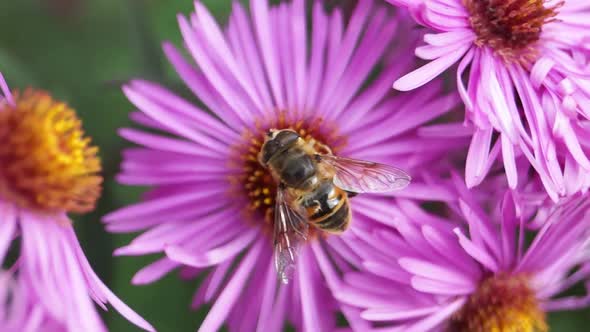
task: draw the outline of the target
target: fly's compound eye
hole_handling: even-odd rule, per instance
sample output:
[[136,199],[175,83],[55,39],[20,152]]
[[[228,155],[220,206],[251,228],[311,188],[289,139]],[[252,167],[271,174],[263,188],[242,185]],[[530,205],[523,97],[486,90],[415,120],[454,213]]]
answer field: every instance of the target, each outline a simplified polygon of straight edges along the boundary
[[283,130],[277,134],[273,140],[278,142],[278,144],[282,147],[288,147],[295,143],[296,140],[300,137],[296,132],[289,130]]
[[277,141],[275,140],[269,140],[264,144],[261,156],[261,161],[263,165],[266,165],[271,158],[280,151],[280,147]]

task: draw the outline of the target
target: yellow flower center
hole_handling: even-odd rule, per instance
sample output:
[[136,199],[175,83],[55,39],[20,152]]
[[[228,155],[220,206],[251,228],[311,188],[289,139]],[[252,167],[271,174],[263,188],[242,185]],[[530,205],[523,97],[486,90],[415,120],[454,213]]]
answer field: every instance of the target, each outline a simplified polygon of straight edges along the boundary
[[506,62],[517,62],[525,64],[535,60],[538,54],[535,44],[539,39],[544,25],[552,21],[557,14],[556,9],[563,4],[563,0],[552,7],[545,8],[545,0],[463,0],[464,5],[469,12],[471,25],[477,35],[476,43],[480,46],[486,45],[490,47]]
[[91,145],[91,139],[84,136],[80,121],[73,110],[63,103],[54,100],[45,92],[28,89],[23,94],[15,93],[15,106],[4,103],[0,105],[0,179],[0,195],[24,207],[48,213],[63,211],[81,213],[93,210],[101,191],[102,177],[98,174],[101,170],[100,160],[97,156],[98,148]]
[[451,318],[447,331],[451,332],[545,332],[549,330],[545,320],[545,314],[539,307],[535,294],[529,287],[529,279],[523,275],[500,274],[485,279],[480,285],[475,293],[471,295],[461,310],[454,314]]
[[246,212],[249,220],[253,220],[259,227],[259,220],[264,220],[265,228],[272,232],[276,191],[277,186],[269,171],[260,165],[258,158],[258,154],[264,142],[268,129],[291,129],[295,131],[306,141],[313,139],[317,142],[328,145],[334,153],[345,145],[345,140],[333,131],[321,131],[322,120],[318,119],[288,123],[282,115],[274,124],[260,125],[256,132],[246,131],[243,136],[242,144],[235,146],[231,166],[240,170],[238,175],[232,176],[230,180],[234,188],[233,193],[242,197],[247,197],[248,202]]

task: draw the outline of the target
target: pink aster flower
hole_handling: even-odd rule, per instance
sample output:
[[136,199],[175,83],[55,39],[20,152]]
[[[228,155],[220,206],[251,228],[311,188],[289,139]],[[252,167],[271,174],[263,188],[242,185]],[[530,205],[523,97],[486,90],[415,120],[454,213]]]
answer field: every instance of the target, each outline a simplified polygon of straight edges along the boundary
[[[80,247],[67,212],[86,212],[92,210],[100,194],[101,178],[98,174],[100,170],[100,162],[96,156],[97,148],[92,146],[82,130],[80,121],[73,110],[63,103],[54,100],[44,91],[28,90],[23,93],[11,93],[0,73],[0,142],[0,219],[0,261],[3,265],[12,264],[10,271],[0,274],[0,331],[31,331],[98,332],[107,331],[92,301],[105,309],[105,304],[109,303],[130,321],[148,331],[155,331],[152,327],[115,296],[99,279],[92,269]],[[19,253],[16,262],[10,262],[7,256],[9,250]]]
[[46,315],[46,310],[40,305],[40,301],[36,300],[33,295],[27,284],[14,279],[11,272],[2,271],[0,274],[0,330],[7,332],[36,331],[40,331],[42,326],[48,331],[60,332],[61,331],[67,331],[63,324],[53,319],[50,315]]
[[[316,2],[311,11],[311,21],[307,22],[304,1],[300,0],[269,7],[266,0],[251,1],[250,17],[239,3],[235,3],[226,28],[221,29],[200,1],[195,3],[196,11],[187,18],[178,16],[186,48],[195,63],[185,60],[183,53],[169,43],[164,44],[165,53],[182,79],[212,114],[181,98],[157,84],[138,80],[124,86],[124,93],[140,111],[131,117],[151,130],[122,129],[119,134],[140,146],[125,151],[119,181],[124,184],[150,186],[142,202],[119,210],[105,217],[108,229],[115,232],[145,231],[127,246],[116,250],[118,255],[143,255],[165,252],[165,257],[139,271],[132,281],[136,284],[149,283],[178,268],[186,278],[206,274],[192,304],[214,303],[200,330],[215,331],[226,322],[230,330],[248,330],[277,331],[288,319],[296,328],[307,330],[333,330],[336,324],[335,313],[341,310],[353,327],[363,330],[366,326],[355,310],[337,303],[330,292],[338,286],[340,272],[362,267],[351,245],[357,240],[353,235],[329,236],[314,229],[300,251],[293,281],[277,289],[277,275],[273,261],[272,229],[276,186],[270,174],[258,162],[257,156],[269,128],[292,128],[305,140],[315,139],[331,148],[337,155],[385,163],[409,170],[414,179],[413,185],[398,194],[410,197],[428,197],[453,198],[448,191],[420,180],[420,166],[440,158],[451,149],[466,146],[463,139],[440,140],[420,137],[417,129],[453,109],[461,101],[457,95],[441,96],[440,81],[409,94],[394,95],[390,88],[391,79],[409,67],[412,57],[404,51],[412,40],[394,39],[401,26],[409,22],[370,1],[361,1],[351,14],[350,22],[345,26],[340,10],[326,13],[321,2]],[[354,214],[351,228],[379,226],[370,216],[365,197],[361,195],[351,201]],[[309,37],[305,27],[310,24],[313,28]],[[397,53],[391,52],[394,44],[399,48]]]
[[455,332],[478,331],[548,331],[546,312],[558,310],[571,310],[590,306],[590,295],[568,296],[562,294],[579,283],[590,285],[590,240],[590,202],[587,195],[577,195],[564,199],[556,205],[546,198],[539,201],[534,192],[507,191],[503,197],[498,194],[482,193],[478,190],[467,190],[459,177],[454,177],[458,200],[449,204],[436,215],[426,210],[410,200],[399,199],[381,218],[389,221],[393,227],[387,231],[378,230],[359,235],[369,239],[363,246],[359,245],[357,251],[369,273],[352,272],[345,277],[346,282],[336,295],[340,300],[363,309],[362,317],[383,331],[451,331]]
[[416,55],[431,62],[395,81],[394,88],[406,91],[421,86],[458,62],[457,85],[466,107],[466,124],[474,128],[466,166],[466,182],[470,188],[478,184],[485,178],[489,164],[500,156],[512,189],[518,184],[514,164],[519,157],[526,157],[542,179],[547,191],[553,199],[586,190],[589,186],[590,165],[588,147],[590,134],[587,123],[590,116],[590,1],[580,0],[387,0],[392,3],[409,9],[417,22],[437,32],[423,36],[426,45],[416,48]]

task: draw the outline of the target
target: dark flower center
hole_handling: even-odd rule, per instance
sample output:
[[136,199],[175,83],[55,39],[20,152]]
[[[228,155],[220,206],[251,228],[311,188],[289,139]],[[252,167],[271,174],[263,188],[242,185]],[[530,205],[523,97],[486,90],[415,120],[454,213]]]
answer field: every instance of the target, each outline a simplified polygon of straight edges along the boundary
[[540,309],[534,293],[529,286],[529,279],[523,275],[500,274],[485,279],[478,288],[469,298],[462,308],[451,317],[447,330],[451,332],[544,332],[548,331],[544,312]]
[[281,115],[275,123],[260,126],[255,132],[248,131],[243,134],[242,144],[235,147],[231,166],[241,169],[240,175],[233,176],[230,180],[235,189],[231,192],[238,198],[247,197],[247,208],[245,209],[249,219],[259,226],[262,219],[266,228],[272,233],[275,201],[277,186],[269,171],[258,162],[258,155],[269,129],[291,129],[297,132],[304,140],[308,141],[312,139],[328,146],[335,152],[342,148],[345,143],[343,138],[336,135],[334,131],[325,131],[322,127],[322,119],[304,120],[290,123]]
[[535,44],[539,39],[544,25],[552,21],[557,14],[556,9],[562,5],[563,1],[558,3],[554,6],[548,8],[544,6],[546,0],[462,0],[470,15],[470,23],[477,36],[476,44],[480,46],[485,45],[491,47],[505,62],[514,62],[527,63],[535,60],[537,55]]

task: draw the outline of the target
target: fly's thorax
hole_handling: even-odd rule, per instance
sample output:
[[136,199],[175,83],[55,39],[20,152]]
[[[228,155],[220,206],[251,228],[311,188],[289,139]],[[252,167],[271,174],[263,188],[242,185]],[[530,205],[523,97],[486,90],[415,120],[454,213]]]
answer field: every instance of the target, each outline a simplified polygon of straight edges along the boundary
[[294,146],[280,153],[269,160],[268,165],[271,170],[274,174],[278,181],[289,187],[300,189],[306,189],[312,184],[317,172],[316,162],[310,155],[298,147]]

